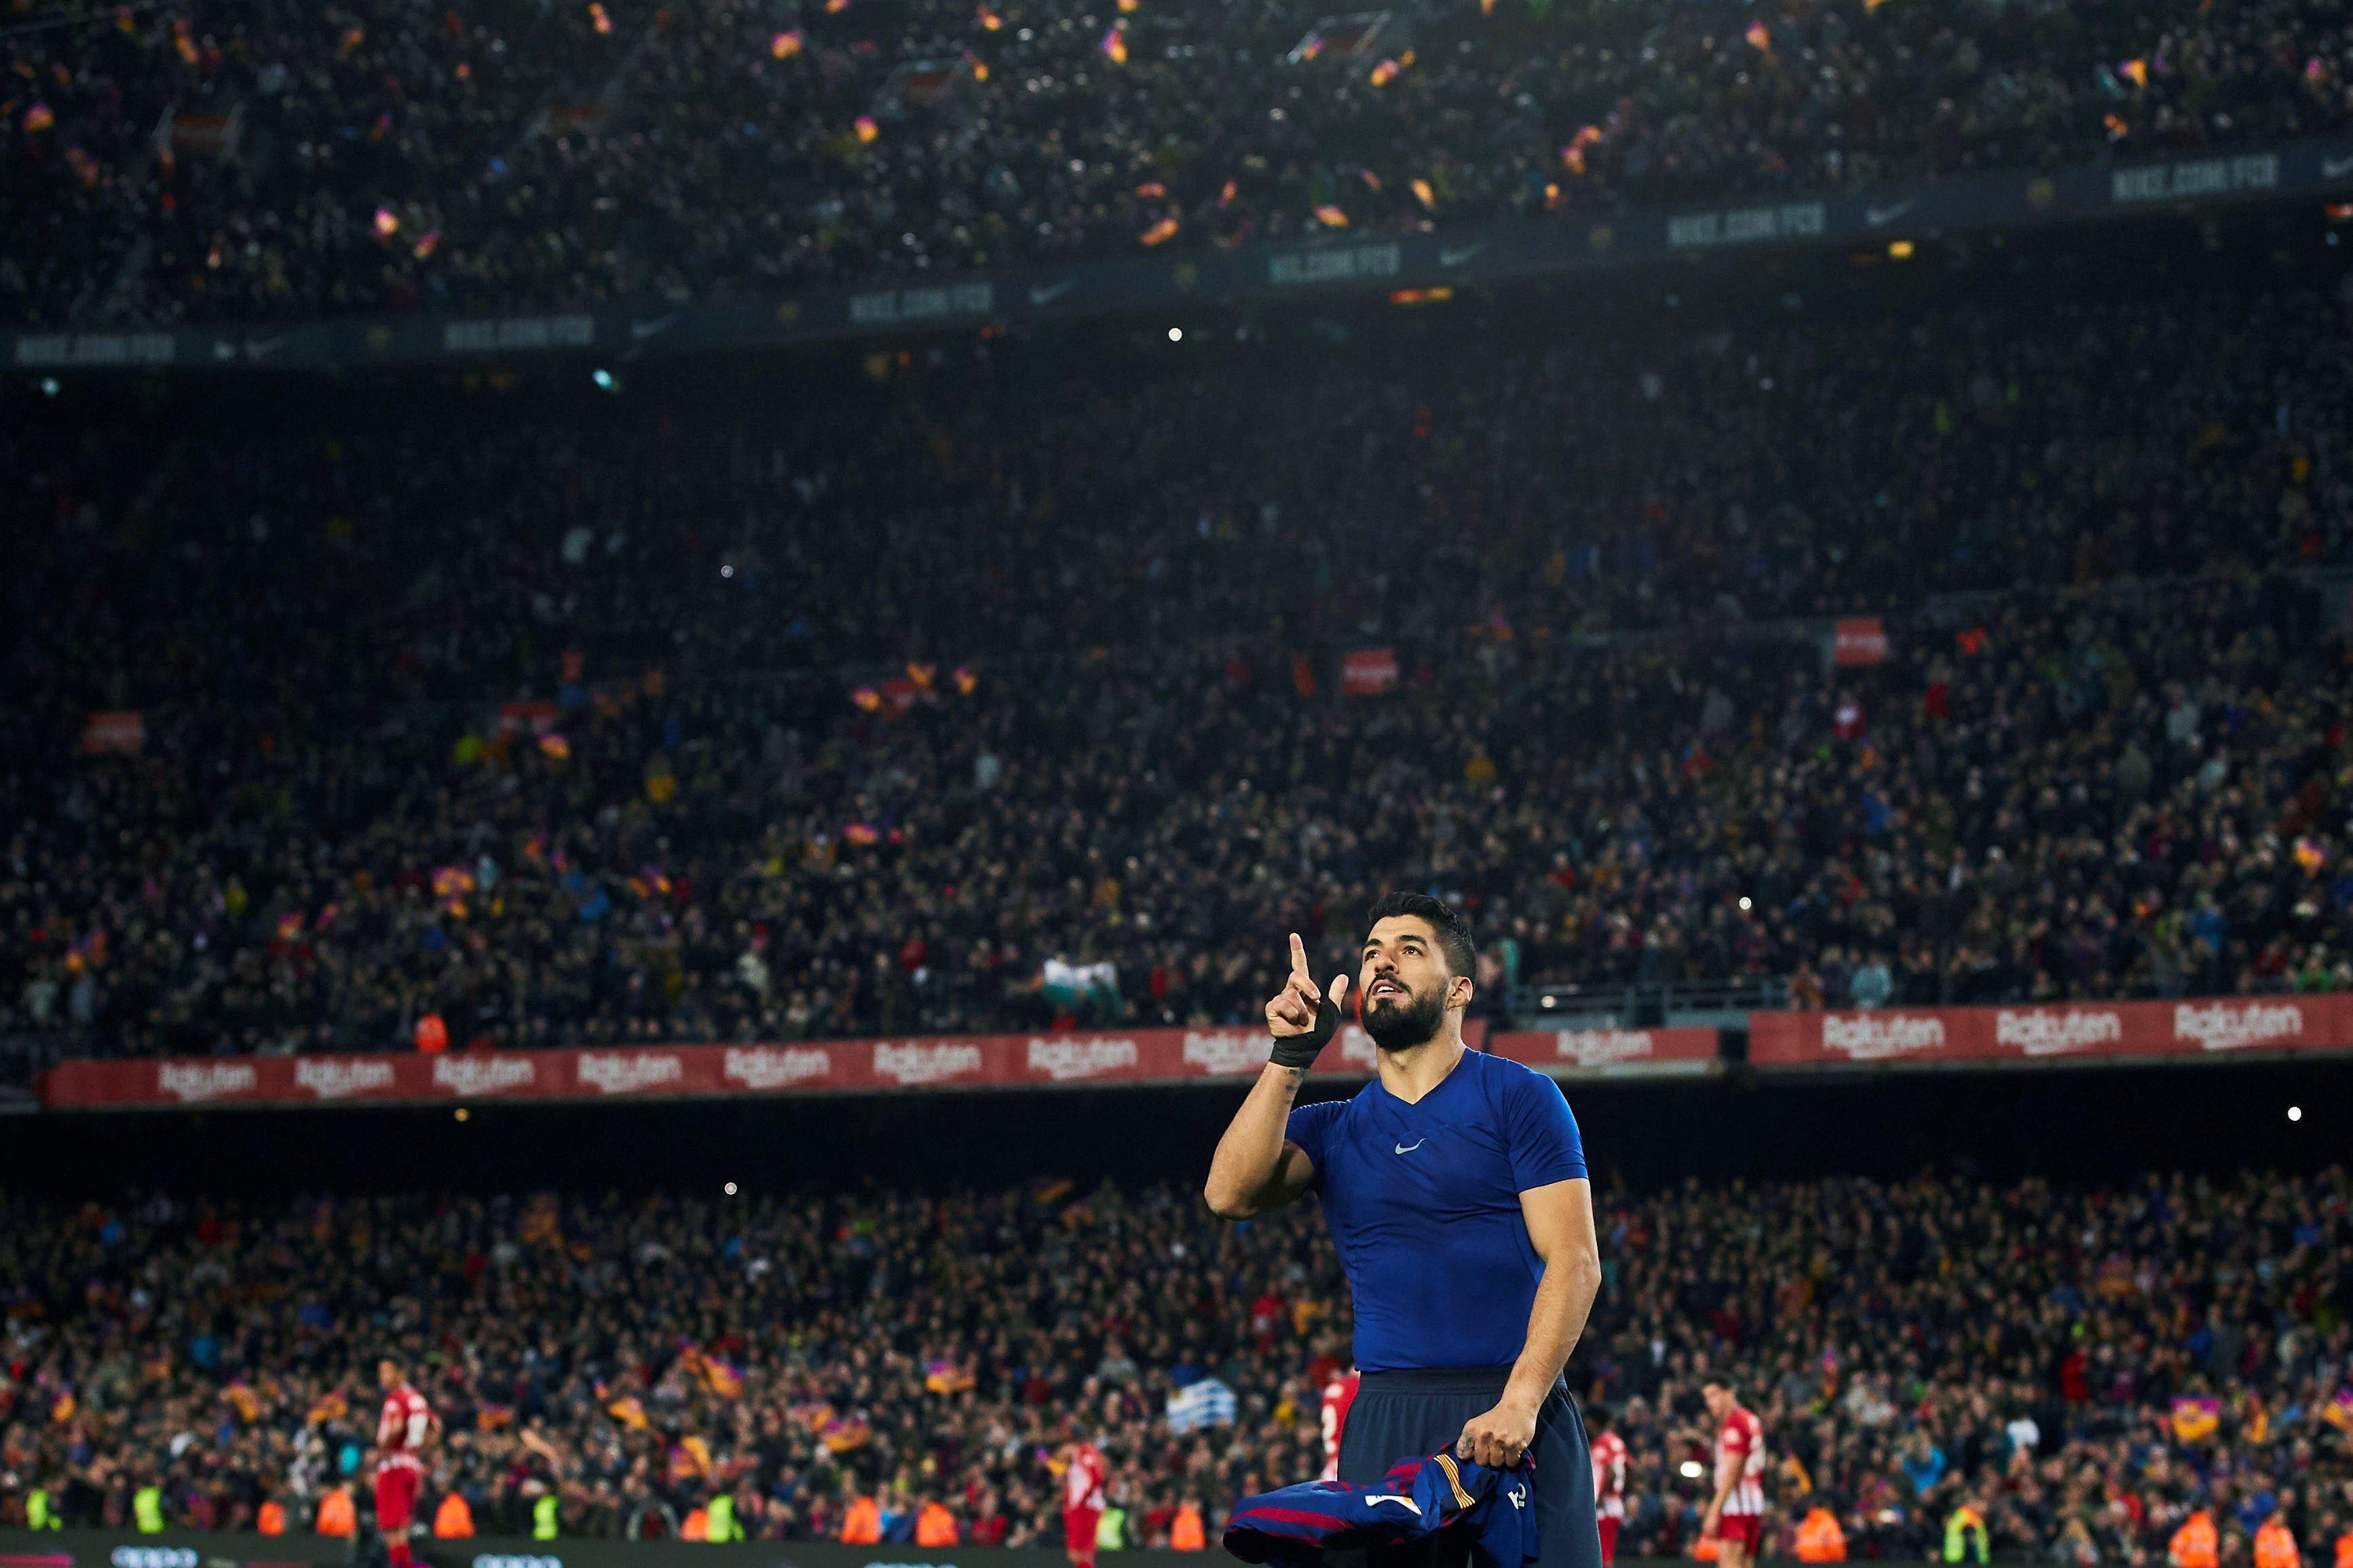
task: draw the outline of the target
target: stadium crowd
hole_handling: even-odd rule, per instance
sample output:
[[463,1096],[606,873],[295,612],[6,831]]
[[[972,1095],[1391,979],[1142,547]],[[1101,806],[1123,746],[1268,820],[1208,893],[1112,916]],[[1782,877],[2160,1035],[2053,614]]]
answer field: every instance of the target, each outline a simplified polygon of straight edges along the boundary
[[1609,210],[1619,205],[1846,187],[1976,168],[2032,166],[2324,132],[2346,124],[2353,51],[2329,6],[2295,0],[2220,6],[2187,0],[2130,7],[1986,5],[1979,0],[1709,0],[1670,7],[1455,0],[1333,17],[1162,0],[854,0],[675,8],[630,0],[449,6],[402,0],[80,8],[62,0],[20,0],[0,43],[0,321],[168,322],[427,305],[474,309],[617,297],[690,297],[1210,243]]
[[[1416,364],[1409,352],[1254,375],[1164,374],[1120,395],[953,366],[818,400],[786,433],[689,396],[650,416],[416,395],[217,438],[191,410],[0,433],[23,568],[9,574],[11,709],[0,789],[0,1029],[104,1053],[391,1047],[431,1016],[457,1045],[817,1036],[1256,1016],[1267,959],[1293,928],[1345,954],[1356,909],[1388,886],[1437,887],[1474,910],[1494,1005],[1510,984],[1789,976],[1801,1005],[2326,987],[2348,978],[2342,652],[2289,567],[2344,558],[2343,313],[2318,297],[2282,296],[2192,316],[2134,302],[1780,328]],[[1893,658],[1836,669],[1775,618],[1884,606]],[[74,757],[87,713],[141,710],[142,755]],[[1340,694],[1342,653],[1390,647],[1402,679],[1378,697]],[[2131,396],[2099,390],[2116,355],[2137,363]]]
[[[563,1534],[676,1533],[721,1494],[753,1536],[830,1537],[860,1498],[875,1500],[889,1540],[938,1503],[965,1542],[1056,1542],[1051,1456],[1072,1435],[1106,1447],[1125,1542],[1162,1546],[1186,1508],[1213,1532],[1233,1498],[1321,1470],[1320,1390],[1347,1362],[1347,1295],[1324,1229],[1306,1210],[1230,1228],[1170,1188],[1076,1194],[1067,1182],[988,1194],[607,1200],[440,1197],[242,1205],[147,1196],[75,1207],[16,1197],[0,1204],[0,1521],[20,1522],[30,1500],[68,1523],[129,1525],[141,1490],[174,1527],[248,1529],[273,1504],[299,1532],[365,1474],[378,1353],[402,1357],[444,1425],[418,1518],[439,1519],[452,1492],[480,1533],[527,1533],[552,1496]],[[1956,1508],[1977,1508],[2000,1556],[2069,1563],[2156,1563],[2191,1510],[2210,1510],[2224,1564],[2245,1564],[2253,1531],[2277,1512],[2317,1561],[2353,1526],[2353,1335],[2345,1174],[2307,1178],[2146,1176],[2088,1191],[1934,1178],[1600,1194],[1606,1286],[1569,1375],[1583,1398],[1609,1405],[1631,1453],[1624,1552],[1675,1556],[1694,1542],[1704,1493],[1683,1468],[1711,1441],[1698,1386],[1727,1375],[1767,1424],[1775,1556],[1813,1508],[1832,1510],[1854,1556],[1932,1556]]]

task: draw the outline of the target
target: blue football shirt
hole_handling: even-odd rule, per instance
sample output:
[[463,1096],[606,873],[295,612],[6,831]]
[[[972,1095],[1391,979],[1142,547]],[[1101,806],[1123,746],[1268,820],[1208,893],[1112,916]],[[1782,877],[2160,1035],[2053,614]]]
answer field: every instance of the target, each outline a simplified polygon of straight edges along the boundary
[[1314,1163],[1314,1183],[1354,1296],[1356,1363],[1360,1370],[1503,1366],[1516,1362],[1525,1343],[1529,1313],[1543,1266],[1529,1239],[1519,1203],[1521,1192],[1587,1175],[1580,1134],[1561,1089],[1552,1079],[1518,1062],[1467,1049],[1451,1073],[1418,1103],[1407,1104],[1375,1079],[1351,1099],[1296,1107],[1285,1132]]

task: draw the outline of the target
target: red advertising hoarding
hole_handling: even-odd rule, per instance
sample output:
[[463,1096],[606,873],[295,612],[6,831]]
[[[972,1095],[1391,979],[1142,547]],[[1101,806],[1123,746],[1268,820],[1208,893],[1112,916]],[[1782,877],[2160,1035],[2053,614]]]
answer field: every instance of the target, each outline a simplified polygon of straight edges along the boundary
[[2232,1055],[2353,1047],[2353,997],[2336,994],[2283,995],[2025,1005],[1757,1013],[1750,1016],[1748,1060],[1758,1068],[1960,1063],[2046,1063],[2076,1060],[2220,1057]]
[[[222,1105],[257,1107],[483,1100],[579,1100],[967,1088],[1053,1087],[1103,1082],[1154,1083],[1255,1076],[1268,1059],[1270,1043],[1262,1027],[1176,1028],[728,1046],[696,1044],[559,1050],[67,1061],[42,1075],[42,1104],[56,1110]],[[1331,1044],[1319,1065],[1319,1076],[1366,1078],[1374,1069],[1375,1047],[1360,1028],[1351,1025]],[[1473,1045],[1484,1040],[1484,1021],[1472,1020],[1464,1031]]]
[[1833,663],[1841,667],[1874,665],[1885,661],[1890,650],[1889,637],[1879,616],[1859,616],[1840,619],[1833,626]]
[[83,754],[139,754],[143,751],[145,735],[142,712],[135,710],[91,711],[87,717],[78,744],[78,751]]
[[1395,688],[1398,679],[1398,666],[1393,651],[1386,647],[1355,651],[1345,654],[1342,660],[1342,689],[1345,696],[1380,696]]
[[1503,1032],[1493,1037],[1488,1047],[1492,1052],[1561,1078],[1647,1078],[1704,1075],[1716,1071],[1719,1064],[1718,1034],[1713,1027],[1556,1029]]

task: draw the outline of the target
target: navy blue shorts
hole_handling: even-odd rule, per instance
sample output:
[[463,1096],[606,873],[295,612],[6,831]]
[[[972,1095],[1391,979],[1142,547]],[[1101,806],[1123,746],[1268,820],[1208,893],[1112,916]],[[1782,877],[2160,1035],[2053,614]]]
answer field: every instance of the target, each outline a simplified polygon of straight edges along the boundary
[[[1466,1421],[1493,1408],[1504,1393],[1510,1367],[1366,1372],[1345,1420],[1338,1459],[1338,1479],[1356,1485],[1376,1484],[1398,1459],[1419,1459],[1454,1446]],[[1602,1568],[1589,1447],[1577,1406],[1564,1383],[1557,1383],[1539,1411],[1535,1442],[1532,1485],[1537,1513],[1542,1568]],[[1373,1554],[1377,1568],[1450,1568],[1467,1558],[1469,1544],[1437,1542]]]

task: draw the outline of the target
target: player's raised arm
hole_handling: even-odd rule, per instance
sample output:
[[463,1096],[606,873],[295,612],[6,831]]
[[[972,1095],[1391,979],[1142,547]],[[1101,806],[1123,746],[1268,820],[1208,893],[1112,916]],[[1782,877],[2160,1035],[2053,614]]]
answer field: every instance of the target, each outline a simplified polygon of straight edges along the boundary
[[1337,1029],[1349,983],[1345,974],[1335,978],[1327,991],[1317,987],[1310,975],[1303,941],[1294,932],[1290,939],[1291,971],[1283,987],[1266,1005],[1265,1014],[1272,1043],[1271,1060],[1220,1140],[1204,1189],[1210,1209],[1226,1218],[1245,1219],[1286,1205],[1305,1194],[1315,1170],[1308,1153],[1285,1135],[1293,1105],[1309,1068]]

